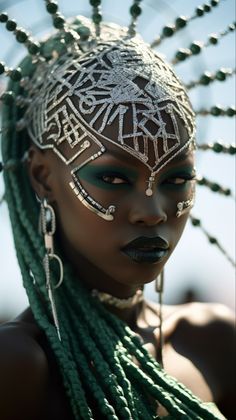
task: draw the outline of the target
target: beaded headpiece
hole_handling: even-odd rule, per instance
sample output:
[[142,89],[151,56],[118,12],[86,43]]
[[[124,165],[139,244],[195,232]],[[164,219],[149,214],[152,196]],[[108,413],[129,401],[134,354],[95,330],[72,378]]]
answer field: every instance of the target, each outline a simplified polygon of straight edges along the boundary
[[[234,73],[234,69],[221,69],[214,74],[206,72],[197,80],[189,83],[184,87],[163,58],[152,50],[167,38],[188,25],[190,21],[205,14],[218,5],[220,1],[212,1],[197,8],[193,16],[189,18],[181,17],[177,18],[174,24],[164,27],[161,34],[149,45],[145,44],[136,32],[137,17],[141,14],[140,0],[135,0],[130,8],[131,22],[128,28],[122,28],[117,25],[102,23],[102,16],[100,10],[100,0],[91,0],[92,10],[92,21],[83,17],[78,17],[74,20],[66,20],[58,10],[58,5],[55,1],[45,0],[47,11],[52,16],[53,24],[58,31],[49,38],[40,42],[36,41],[4,13],[0,13],[0,20],[15,36],[17,41],[25,45],[29,53],[17,69],[8,68],[4,63],[0,62],[0,73],[6,73],[11,79],[8,91],[2,94],[3,108],[3,126],[2,130],[3,142],[12,135],[17,136],[23,145],[28,142],[28,135],[41,149],[50,148],[70,167],[72,176],[71,187],[82,203],[106,220],[113,220],[115,209],[113,205],[105,208],[91,197],[83,187],[79,178],[79,170],[89,162],[102,155],[106,149],[104,140],[116,145],[141,161],[150,169],[150,175],[147,182],[146,195],[152,195],[155,174],[167,163],[184,149],[195,145],[194,115],[185,88],[191,89],[199,85],[206,85],[216,80],[224,80]],[[234,23],[217,35],[211,35],[206,43],[194,42],[187,48],[178,50],[171,62],[174,66],[201,52],[204,47],[217,44],[219,38],[225,36],[236,28]],[[204,109],[195,110],[197,115],[236,115],[233,106],[226,109],[214,105],[210,110]],[[212,190],[228,195],[229,190],[200,176],[197,183],[208,186]],[[216,144],[200,145],[201,149],[212,149],[235,153],[235,147]],[[211,242],[222,248],[217,241],[203,228]],[[201,225],[200,220],[192,217],[193,226]],[[13,163],[8,161],[3,163],[6,169],[11,167]],[[112,123],[112,139],[108,128]],[[155,157],[150,161],[149,155]],[[4,121],[10,122],[9,127]],[[80,164],[76,164],[78,157]]]

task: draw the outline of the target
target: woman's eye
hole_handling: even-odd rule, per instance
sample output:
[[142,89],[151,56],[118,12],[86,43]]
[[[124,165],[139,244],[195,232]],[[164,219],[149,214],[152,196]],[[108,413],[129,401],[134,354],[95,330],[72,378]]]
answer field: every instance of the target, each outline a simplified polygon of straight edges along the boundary
[[191,181],[195,179],[195,176],[177,176],[170,178],[166,180],[167,185],[168,184],[177,185],[183,185],[187,183],[189,181]]
[[125,177],[121,176],[113,175],[102,175],[101,178],[105,183],[114,184],[127,184],[128,182],[128,181]]

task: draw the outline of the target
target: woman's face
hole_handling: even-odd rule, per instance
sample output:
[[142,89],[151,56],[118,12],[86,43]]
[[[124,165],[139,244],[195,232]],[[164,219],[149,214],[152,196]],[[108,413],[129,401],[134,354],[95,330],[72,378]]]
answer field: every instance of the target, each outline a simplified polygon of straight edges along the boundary
[[[150,171],[144,164],[125,151],[111,143],[105,142],[106,152],[101,156],[85,166],[78,173],[80,182],[91,197],[106,208],[114,204],[116,208],[113,221],[106,221],[85,207],[80,201],[69,186],[71,180],[71,169],[67,166],[51,151],[46,152],[51,170],[50,181],[53,194],[52,204],[56,210],[58,239],[64,254],[72,263],[77,271],[79,277],[90,287],[102,290],[122,296],[124,290],[124,296],[138,287],[155,279],[160,272],[176,246],[180,238],[187,220],[188,212],[177,219],[176,215],[178,202],[187,200],[191,197],[194,190],[194,161],[193,152],[189,151],[182,152],[156,174],[152,197],[145,194]],[[141,237],[147,238],[146,243],[137,245],[140,249],[136,252],[126,254],[123,249],[131,242]],[[153,251],[153,242],[148,239],[159,237],[155,246],[164,246],[165,250]]]

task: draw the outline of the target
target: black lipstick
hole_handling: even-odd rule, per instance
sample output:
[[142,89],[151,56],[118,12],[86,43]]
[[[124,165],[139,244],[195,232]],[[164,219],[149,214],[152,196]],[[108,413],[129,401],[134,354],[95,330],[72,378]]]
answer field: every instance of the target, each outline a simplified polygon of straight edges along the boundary
[[122,252],[124,253],[134,261],[140,263],[153,263],[161,261],[168,253],[169,245],[167,241],[162,238],[158,236],[159,237],[140,237],[130,242],[124,247],[122,248]]

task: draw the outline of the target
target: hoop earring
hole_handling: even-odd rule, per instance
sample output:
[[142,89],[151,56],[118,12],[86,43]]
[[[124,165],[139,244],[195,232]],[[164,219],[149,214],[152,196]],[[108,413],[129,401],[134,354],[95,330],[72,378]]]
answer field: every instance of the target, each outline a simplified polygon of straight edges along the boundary
[[[46,280],[46,286],[51,307],[54,324],[56,329],[59,340],[61,341],[61,337],[56,307],[53,295],[53,289],[59,288],[63,281],[63,265],[61,260],[59,256],[54,253],[54,241],[53,236],[56,230],[56,219],[54,210],[52,206],[48,204],[47,200],[43,199],[41,202],[40,213],[39,226],[41,234],[44,236],[44,242],[46,250],[45,256],[43,260],[43,264],[45,272]],[[60,274],[58,283],[53,288],[51,282],[50,267],[50,263],[53,259],[58,262]]]
[[163,299],[164,279],[164,269],[163,269],[159,276],[156,278],[155,283],[155,290],[158,294],[159,312],[159,345],[157,349],[157,359],[159,362],[162,368],[164,367],[163,360],[163,356],[164,338],[162,329],[163,317],[162,306],[163,308]]

